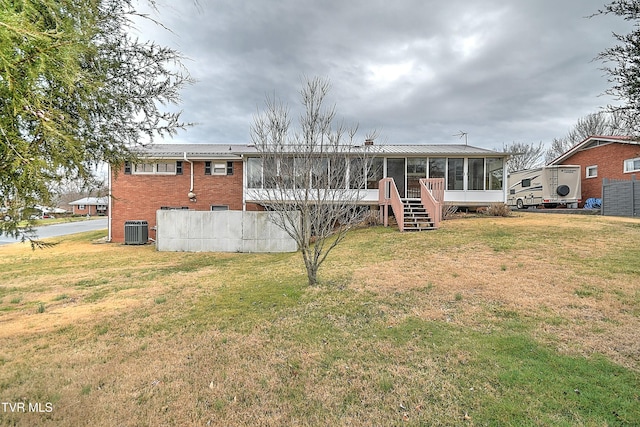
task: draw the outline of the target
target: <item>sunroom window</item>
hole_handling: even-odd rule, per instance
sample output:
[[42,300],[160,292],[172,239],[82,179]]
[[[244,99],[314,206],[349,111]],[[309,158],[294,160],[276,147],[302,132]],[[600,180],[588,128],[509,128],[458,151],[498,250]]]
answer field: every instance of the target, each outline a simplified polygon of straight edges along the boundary
[[468,161],[468,190],[484,190],[484,158],[469,158]]
[[448,165],[447,176],[447,190],[464,190],[464,158],[448,158],[447,161]]
[[487,158],[486,161],[487,176],[486,177],[486,190],[503,190],[503,158]]
[[378,189],[380,180],[383,179],[383,158],[377,157],[372,160],[367,176],[367,189]]

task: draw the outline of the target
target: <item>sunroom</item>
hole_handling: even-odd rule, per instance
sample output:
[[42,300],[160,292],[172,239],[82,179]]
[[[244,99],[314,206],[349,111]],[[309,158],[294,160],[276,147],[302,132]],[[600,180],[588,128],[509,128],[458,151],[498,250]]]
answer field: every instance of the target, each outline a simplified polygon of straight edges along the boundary
[[[375,157],[369,163],[368,171],[363,169],[361,158],[355,157],[350,159],[346,168],[342,163],[333,169],[329,159],[317,159],[316,174],[310,177],[312,185],[322,187],[327,181],[321,177],[331,176],[332,170],[346,171],[346,176],[341,181],[345,186],[359,192],[360,204],[377,205],[380,200],[379,186],[384,178],[392,178],[401,199],[419,199],[421,188],[420,179],[439,178],[444,180],[444,202],[460,206],[483,206],[493,203],[506,202],[506,193],[504,179],[507,154],[464,145],[381,145],[376,147]],[[273,181],[268,178],[278,171],[279,165],[272,159],[264,159],[250,155],[245,159],[246,164],[244,182],[246,202],[263,202],[268,196],[268,187]],[[354,180],[349,177],[366,173],[365,188],[359,188],[351,186]],[[295,183],[296,172],[293,177],[283,181],[283,187],[299,188]],[[291,158],[292,165],[295,171],[295,159]]]

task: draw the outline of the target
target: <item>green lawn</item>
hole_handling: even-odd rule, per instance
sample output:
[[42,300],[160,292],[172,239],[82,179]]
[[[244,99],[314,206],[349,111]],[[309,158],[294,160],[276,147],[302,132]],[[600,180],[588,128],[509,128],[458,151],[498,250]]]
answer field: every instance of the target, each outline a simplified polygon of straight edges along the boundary
[[34,226],[52,225],[62,223],[75,222],[91,220],[98,219],[105,219],[105,216],[93,216],[89,217],[85,216],[57,216],[54,218],[50,218],[35,220],[33,223]]
[[526,214],[508,218],[470,217],[445,221],[440,231],[402,234],[391,228],[374,227],[352,231],[320,270],[321,286],[308,288],[300,254],[234,254],[158,253],[151,247],[92,243],[104,235],[99,232],[69,237],[50,249],[32,251],[27,245],[0,246],[0,402],[51,403],[51,412],[21,413],[0,410],[0,425],[307,425],[632,426],[640,423],[640,221],[592,216]]

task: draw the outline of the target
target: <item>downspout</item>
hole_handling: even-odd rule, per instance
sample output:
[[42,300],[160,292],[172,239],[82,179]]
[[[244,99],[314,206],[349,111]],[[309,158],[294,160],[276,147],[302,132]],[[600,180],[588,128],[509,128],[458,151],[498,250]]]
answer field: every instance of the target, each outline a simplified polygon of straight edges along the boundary
[[193,193],[194,185],[194,173],[193,162],[188,159],[187,156],[187,152],[183,152],[183,157],[186,162],[190,163],[190,187],[189,191],[188,196],[191,201],[195,201],[196,196],[194,192]]
[[[108,242],[112,242],[112,176],[111,163],[108,163]],[[74,208],[75,210],[75,205]]]
[[247,178],[247,160],[248,160],[246,156],[242,155],[241,157],[242,161],[243,171],[243,175],[242,196],[242,211],[246,211],[246,195],[248,183]]

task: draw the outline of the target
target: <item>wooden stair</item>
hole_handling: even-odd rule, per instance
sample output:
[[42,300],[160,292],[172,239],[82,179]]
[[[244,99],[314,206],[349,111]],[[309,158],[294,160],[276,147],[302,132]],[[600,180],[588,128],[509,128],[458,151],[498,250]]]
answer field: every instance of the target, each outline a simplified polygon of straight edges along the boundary
[[419,199],[402,199],[404,207],[404,231],[417,231],[432,230],[436,229],[432,220],[427,211]]

